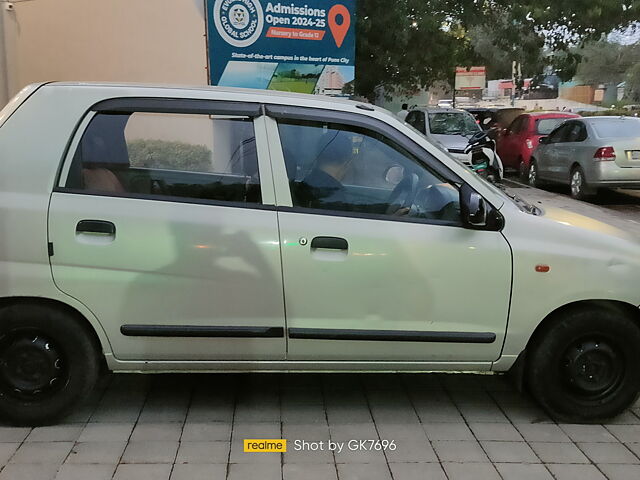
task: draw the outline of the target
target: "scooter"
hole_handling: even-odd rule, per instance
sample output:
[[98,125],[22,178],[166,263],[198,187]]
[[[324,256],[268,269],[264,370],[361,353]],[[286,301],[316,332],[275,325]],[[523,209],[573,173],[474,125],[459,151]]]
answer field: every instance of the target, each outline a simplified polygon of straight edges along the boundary
[[469,164],[474,172],[493,183],[499,183],[503,180],[504,170],[502,162],[496,150],[497,146],[495,140],[491,139],[489,135],[489,131],[480,131],[469,138],[468,144],[464,152],[469,158]]

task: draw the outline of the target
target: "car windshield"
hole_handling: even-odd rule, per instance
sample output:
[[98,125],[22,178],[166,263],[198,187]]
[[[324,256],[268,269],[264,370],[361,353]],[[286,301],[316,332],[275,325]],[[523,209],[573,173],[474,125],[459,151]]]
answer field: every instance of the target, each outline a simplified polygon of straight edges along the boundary
[[438,113],[428,113],[430,134],[441,135],[472,135],[482,130],[471,115],[460,112],[442,112]]
[[568,118],[544,118],[536,120],[536,131],[538,135],[548,135],[559,125]]
[[623,138],[640,137],[640,121],[633,119],[612,119],[602,121],[592,122],[592,126],[597,136],[601,138]]

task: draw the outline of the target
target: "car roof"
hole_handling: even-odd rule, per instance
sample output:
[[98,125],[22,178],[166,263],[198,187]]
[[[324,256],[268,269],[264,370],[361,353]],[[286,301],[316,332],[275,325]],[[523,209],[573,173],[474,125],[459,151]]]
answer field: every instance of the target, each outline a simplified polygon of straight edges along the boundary
[[414,111],[421,111],[429,113],[458,113],[469,114],[469,112],[463,109],[453,108],[430,107],[418,107],[411,110]]
[[102,88],[124,89],[129,90],[136,89],[152,91],[160,96],[168,90],[187,92],[199,92],[204,93],[211,92],[229,94],[241,94],[255,97],[255,101],[268,103],[270,98],[273,102],[295,105],[299,105],[301,101],[308,101],[317,104],[326,104],[326,108],[333,109],[349,109],[355,106],[367,110],[373,110],[390,114],[387,110],[362,101],[355,101],[338,97],[277,91],[230,87],[186,85],[159,84],[99,82],[46,82],[47,87]]
[[590,123],[597,122],[616,120],[621,121],[640,121],[640,118],[633,116],[597,116],[593,117],[585,117],[582,119]]
[[575,113],[567,112],[557,112],[550,111],[546,112],[530,112],[523,115],[529,115],[536,118],[578,118],[581,116]]

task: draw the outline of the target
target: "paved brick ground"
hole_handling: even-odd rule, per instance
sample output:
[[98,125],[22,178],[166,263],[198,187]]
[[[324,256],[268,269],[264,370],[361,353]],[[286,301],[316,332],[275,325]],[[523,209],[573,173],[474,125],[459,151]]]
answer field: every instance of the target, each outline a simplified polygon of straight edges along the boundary
[[[200,375],[113,375],[105,378],[93,397],[61,425],[32,429],[0,426],[0,480],[254,480],[327,480],[502,479],[640,479],[640,403],[607,425],[559,425],[551,421],[527,396],[516,393],[503,377],[486,375],[271,375]],[[353,439],[393,439],[398,447],[395,451],[294,452],[294,440],[342,442]],[[285,454],[248,454],[243,452],[244,438],[287,438],[290,450]]]

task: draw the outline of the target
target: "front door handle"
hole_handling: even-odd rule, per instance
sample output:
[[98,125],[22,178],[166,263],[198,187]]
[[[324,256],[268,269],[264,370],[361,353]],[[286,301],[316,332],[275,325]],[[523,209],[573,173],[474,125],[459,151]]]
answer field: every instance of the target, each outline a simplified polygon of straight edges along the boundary
[[311,249],[320,249],[343,250],[348,250],[348,243],[346,239],[337,237],[332,237],[320,236],[313,239],[311,243]]
[[116,232],[116,227],[112,222],[99,220],[83,220],[77,223],[76,229],[76,233],[85,233],[96,234],[109,235],[113,236]]

